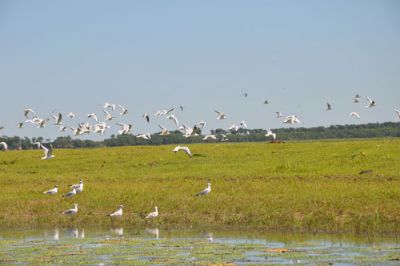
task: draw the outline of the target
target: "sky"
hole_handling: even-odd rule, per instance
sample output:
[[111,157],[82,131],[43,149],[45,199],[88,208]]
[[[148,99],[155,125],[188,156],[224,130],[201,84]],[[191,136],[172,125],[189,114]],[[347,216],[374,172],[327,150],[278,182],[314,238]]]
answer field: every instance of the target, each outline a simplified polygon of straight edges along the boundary
[[[179,121],[191,125],[201,120],[207,121],[206,129],[225,128],[244,120],[250,128],[272,128],[289,127],[274,117],[277,110],[286,115],[297,114],[305,127],[392,121],[397,121],[393,108],[400,108],[400,0],[280,1],[97,1],[92,0],[82,1],[39,1],[0,0],[0,94],[2,98],[0,124],[4,129],[0,131],[0,135],[54,138],[72,133],[60,133],[51,123],[41,130],[27,123],[23,129],[17,128],[17,123],[24,121],[23,110],[28,107],[33,108],[41,117],[48,118],[52,112],[68,113],[72,111],[78,115],[75,120],[64,122],[71,127],[90,120],[85,115],[94,111],[102,118],[102,104],[107,101],[128,107],[129,114],[112,121],[113,128],[104,137],[117,133],[115,122],[133,123],[133,134],[158,131],[158,123],[175,130],[174,124],[163,117],[158,119],[151,115],[151,124],[145,123],[141,115],[182,105],[186,107],[183,112],[175,111]],[[366,109],[365,95],[375,99],[378,106]],[[215,110],[225,111],[228,118],[223,121],[216,120]],[[360,104],[352,104],[352,97],[358,93],[363,97]],[[361,114],[361,120],[349,117],[351,110]],[[333,111],[325,112],[326,102],[332,103]]]

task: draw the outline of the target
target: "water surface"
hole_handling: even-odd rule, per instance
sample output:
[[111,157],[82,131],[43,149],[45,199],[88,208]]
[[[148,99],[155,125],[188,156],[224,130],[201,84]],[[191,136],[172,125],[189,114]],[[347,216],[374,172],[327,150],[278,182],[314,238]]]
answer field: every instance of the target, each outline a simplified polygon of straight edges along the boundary
[[259,264],[264,265],[290,264],[305,265],[400,265],[400,242],[398,238],[392,237],[371,238],[340,235],[315,235],[271,233],[258,233],[253,231],[204,229],[200,230],[170,230],[154,228],[124,228],[117,227],[108,229],[88,229],[84,228],[19,230],[0,230],[0,264],[69,264],[102,265],[128,264],[135,265],[186,265],[195,264],[199,265],[220,264],[251,265]]

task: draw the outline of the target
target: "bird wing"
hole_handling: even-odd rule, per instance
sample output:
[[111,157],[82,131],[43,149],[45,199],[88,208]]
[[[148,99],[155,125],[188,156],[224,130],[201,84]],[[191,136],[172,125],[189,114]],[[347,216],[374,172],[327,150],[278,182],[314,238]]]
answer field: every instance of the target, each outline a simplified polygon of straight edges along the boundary
[[182,148],[185,153],[190,157],[192,157],[192,155],[190,149],[187,147],[183,147],[185,148]]

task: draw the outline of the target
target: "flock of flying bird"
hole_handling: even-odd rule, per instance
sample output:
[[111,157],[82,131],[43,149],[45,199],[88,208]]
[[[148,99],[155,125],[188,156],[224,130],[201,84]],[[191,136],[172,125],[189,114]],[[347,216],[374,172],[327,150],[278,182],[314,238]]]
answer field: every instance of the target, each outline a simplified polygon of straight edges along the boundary
[[[60,132],[65,132],[70,129],[74,136],[79,136],[92,133],[97,133],[102,136],[111,126],[109,123],[117,118],[115,113],[117,112],[120,117],[128,114],[128,109],[122,105],[106,102],[103,106],[104,117],[101,120],[99,115],[94,112],[87,114],[87,119],[93,120],[94,124],[88,122],[80,123],[75,127],[65,125],[66,120],[61,112],[51,114],[51,117],[54,121],[53,125],[58,127]],[[163,109],[159,110],[154,113],[154,117],[164,117],[175,125],[176,129],[180,131],[184,137],[189,138],[193,136],[198,136],[201,131],[208,124],[202,120],[198,122],[192,127],[184,123],[179,124],[178,117],[174,114],[175,108]],[[42,118],[31,108],[24,109],[24,115],[25,121],[18,123],[18,127],[22,128],[27,124],[31,124],[37,126],[37,128],[44,128],[50,120],[50,118]],[[282,124],[302,124],[297,115],[289,115],[285,116],[280,112],[275,112],[277,119],[281,119]],[[132,133],[133,128],[133,124],[116,122],[115,124],[120,127],[117,134],[122,135]],[[219,141],[224,142],[229,140],[225,134],[209,134],[201,138],[205,141]],[[237,124],[233,124],[227,130],[233,133],[240,129],[247,130],[247,125],[245,121],[241,121]],[[43,159],[48,159],[53,158],[51,145],[47,148],[39,143],[35,143],[38,148],[42,148],[45,153]],[[228,118],[224,111],[215,110],[217,120],[224,120]],[[371,108],[376,106],[376,101],[367,96],[366,98],[367,102],[366,108]],[[160,131],[159,135],[166,136],[171,132],[164,126],[159,124]],[[192,156],[188,148],[178,146],[172,151],[176,152],[181,150],[191,157]],[[147,140],[151,140],[152,133],[142,133],[135,136]],[[276,140],[276,134],[267,129],[265,136]],[[361,100],[361,96],[358,94],[352,98],[352,102],[358,104]],[[75,113],[69,112],[66,116],[70,122],[76,117]],[[150,123],[150,115],[145,112],[142,116],[147,123]],[[4,141],[0,143],[3,150],[8,150],[8,144]],[[348,114],[352,117],[361,118],[357,112],[353,111]],[[326,103],[326,111],[333,110],[331,103]],[[397,119],[400,120],[400,110],[394,109]],[[183,111],[186,106],[180,105],[177,109]],[[265,100],[263,104],[270,104],[269,100]],[[249,96],[245,92],[244,97]]]
[[[59,131],[63,132],[70,129],[76,137],[83,134],[98,133],[102,136],[108,128],[112,127],[106,123],[115,119],[115,110],[120,109],[119,115],[122,116],[128,114],[128,109],[121,105],[106,102],[103,106],[104,120],[100,121],[99,117],[95,112],[87,114],[87,118],[97,122],[93,125],[88,122],[81,123],[76,127],[69,127],[64,124],[64,116],[60,113],[50,115],[54,120],[54,125],[59,127]],[[173,113],[176,108],[158,110],[153,116],[160,117],[165,117],[174,124],[184,137],[198,136],[200,131],[208,124],[202,120],[191,127],[183,123],[180,125],[177,116]],[[50,119],[39,117],[37,113],[31,108],[25,108],[24,113],[25,121],[18,124],[19,128],[23,128],[25,124],[30,123],[40,128],[45,127]],[[283,124],[300,124],[302,123],[296,115],[291,115],[285,116],[280,112],[276,112],[276,118],[281,119]],[[83,192],[83,180],[81,179],[79,184],[70,185],[71,190],[62,197],[69,198]],[[32,143],[44,151],[43,160],[54,158],[53,151],[53,146],[50,144],[48,148],[39,142]],[[133,128],[132,124],[116,123],[120,128],[117,133],[121,135],[131,133]],[[191,157],[193,156],[190,150],[187,146],[178,146],[171,150],[175,153],[181,151]],[[241,121],[238,125],[231,125],[228,130],[236,132],[240,129],[246,129],[247,125],[245,121]],[[74,207],[63,212],[66,215],[72,216],[78,213],[78,204],[74,204]],[[124,205],[120,205],[118,210],[108,215],[111,217],[122,217]],[[228,117],[224,112],[215,110],[217,120],[223,120]],[[196,196],[208,195],[211,191],[211,183],[208,183],[207,187]],[[376,101],[366,96],[367,103],[366,108],[371,108],[376,106]],[[156,218],[159,214],[157,205],[155,210],[147,215],[146,219]],[[55,187],[42,193],[52,195],[58,194],[58,186]],[[159,125],[161,130],[160,135],[165,136],[171,134],[166,127]],[[152,138],[150,133],[139,134],[135,137],[148,140]],[[203,140],[213,140],[217,141],[217,136],[213,134],[205,135]],[[270,137],[275,140],[277,135],[268,129],[265,136]],[[352,98],[353,103],[359,103],[362,97],[358,94]],[[72,111],[66,115],[69,120],[75,119],[75,115]],[[146,112],[142,116],[147,123],[150,123],[150,117]],[[348,115],[352,117],[361,118],[357,112],[352,112]],[[1,141],[0,144],[4,150],[8,149],[7,143]],[[332,107],[330,103],[326,103],[326,111],[331,111]],[[220,141],[228,141],[226,135],[221,134]],[[400,120],[400,110],[394,109],[398,120]],[[186,108],[182,105],[178,107],[182,111]],[[269,104],[268,99],[263,104]],[[249,96],[245,92],[244,97]]]

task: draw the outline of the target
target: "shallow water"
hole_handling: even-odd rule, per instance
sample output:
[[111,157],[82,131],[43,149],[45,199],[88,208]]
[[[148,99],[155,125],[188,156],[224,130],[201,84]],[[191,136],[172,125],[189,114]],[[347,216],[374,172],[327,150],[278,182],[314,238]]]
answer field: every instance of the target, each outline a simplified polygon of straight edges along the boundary
[[230,264],[243,265],[268,264],[327,265],[400,265],[400,242],[398,238],[373,238],[353,237],[341,235],[309,235],[295,234],[261,233],[245,231],[231,231],[211,229],[205,230],[171,230],[152,228],[118,228],[106,229],[108,230],[75,228],[68,229],[0,230],[0,264],[54,264],[114,265],[119,264],[183,265],[196,264],[200,265],[217,264]]

